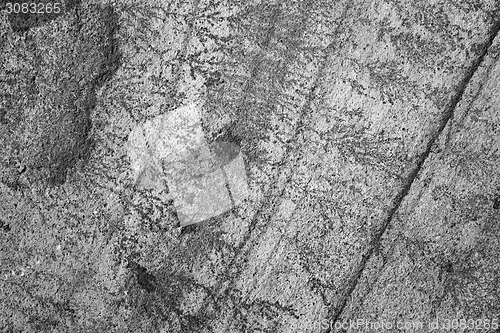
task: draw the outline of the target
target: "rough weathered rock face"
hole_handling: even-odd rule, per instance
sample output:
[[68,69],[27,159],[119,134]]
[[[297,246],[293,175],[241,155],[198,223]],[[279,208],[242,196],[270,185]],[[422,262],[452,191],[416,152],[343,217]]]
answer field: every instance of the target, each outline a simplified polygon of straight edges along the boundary
[[38,179],[49,180],[54,183],[64,182],[68,168],[75,164],[75,160],[82,156],[89,147],[88,134],[91,128],[90,111],[94,106],[96,90],[112,73],[118,65],[118,56],[114,34],[117,27],[116,17],[111,7],[102,7],[94,5],[87,5],[68,10],[66,14],[47,24],[20,35],[12,34],[7,26],[3,28],[3,51],[1,57],[2,66],[1,70],[3,97],[1,123],[0,127],[2,179],[5,183],[15,186]]
[[[422,325],[418,332],[459,330],[470,331],[479,330],[496,331],[500,326],[498,315],[500,308],[500,241],[500,218],[498,202],[500,186],[500,90],[500,38],[497,37],[468,86],[454,112],[453,117],[439,137],[413,183],[409,192],[396,212],[388,230],[365,267],[348,305],[340,320],[346,322],[360,318],[369,318],[373,322],[406,322],[410,325]],[[363,325],[357,331],[373,332],[371,328]]]
[[[96,96],[95,108],[90,113],[92,146],[86,163],[68,175],[68,180],[58,188],[8,186],[8,175],[24,166],[10,163],[0,186],[0,315],[0,327],[26,330],[148,332],[314,332],[331,331],[348,320],[396,321],[449,319],[457,313],[465,319],[491,318],[499,309],[498,264],[493,260],[499,251],[498,214],[499,201],[498,156],[498,42],[493,43],[500,23],[498,3],[491,1],[285,1],[136,1],[112,2],[120,27],[117,37],[123,57],[120,68]],[[245,157],[250,193],[244,205],[203,223],[179,230],[175,208],[167,189],[134,189],[125,143],[134,128],[193,101],[204,101],[202,123],[208,144],[221,137],[234,137]],[[40,136],[34,125],[13,127],[19,135],[6,137],[36,144],[27,151],[36,170],[43,143],[62,137],[67,151],[59,147],[49,156],[75,155],[83,134],[65,135],[74,125],[60,129],[41,113]],[[49,50],[55,43],[46,31],[54,28],[72,42],[68,18],[59,17],[45,26],[28,30],[29,42],[54,64],[62,56]],[[50,85],[30,84],[32,70],[22,51],[9,65],[22,70],[17,104],[28,103],[34,95],[50,96]],[[87,67],[102,54],[92,49],[73,76],[81,78]],[[4,29],[1,37],[7,46],[27,41]],[[48,82],[63,82],[55,72]],[[13,113],[1,116],[11,126]],[[91,31],[77,30],[80,35],[97,36]],[[59,157],[44,157],[56,166]],[[34,86],[38,93],[20,93]],[[52,101],[46,96],[40,110]],[[346,327],[345,331],[371,331]]]

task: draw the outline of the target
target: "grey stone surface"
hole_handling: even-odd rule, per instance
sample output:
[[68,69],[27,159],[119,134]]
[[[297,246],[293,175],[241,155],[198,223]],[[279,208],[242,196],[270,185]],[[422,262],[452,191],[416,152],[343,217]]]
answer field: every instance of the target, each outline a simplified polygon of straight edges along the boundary
[[75,164],[74,160],[82,156],[90,144],[87,140],[91,125],[90,120],[90,110],[95,106],[95,93],[106,76],[110,76],[117,66],[118,54],[117,46],[113,34],[117,27],[116,17],[111,7],[101,7],[93,5],[84,5],[75,10],[68,9],[66,15],[21,35],[9,31],[9,27],[4,26],[2,30],[3,50],[1,58],[2,68],[1,76],[3,93],[0,140],[2,161],[1,179],[12,186],[23,186],[23,176],[29,182],[46,179],[53,183],[60,183],[65,181],[67,168]]
[[[468,86],[449,123],[436,142],[412,185],[410,190],[395,214],[389,229],[384,235],[367,264],[346,310],[341,317],[343,322],[360,318],[367,318],[374,322],[378,321],[414,325],[423,325],[419,332],[437,331],[497,331],[500,311],[500,272],[499,249],[500,229],[499,198],[500,180],[498,172],[500,168],[500,122],[499,97],[500,85],[499,38],[497,37]],[[374,331],[362,325],[360,331]]]
[[[1,14],[2,75],[0,193],[0,328],[7,332],[335,332],[335,324],[361,318],[377,321],[429,321],[456,316],[473,319],[498,316],[498,181],[498,43],[493,41],[499,30],[499,4],[494,1],[257,1],[213,0],[171,1],[83,1],[65,14],[23,31],[14,31],[8,16]],[[167,188],[136,188],[125,142],[132,130],[139,125],[192,102],[203,104],[202,125],[208,145],[222,140],[239,143],[248,177],[248,197],[240,206],[205,222],[179,229],[174,203]],[[350,332],[371,331],[347,327]]]

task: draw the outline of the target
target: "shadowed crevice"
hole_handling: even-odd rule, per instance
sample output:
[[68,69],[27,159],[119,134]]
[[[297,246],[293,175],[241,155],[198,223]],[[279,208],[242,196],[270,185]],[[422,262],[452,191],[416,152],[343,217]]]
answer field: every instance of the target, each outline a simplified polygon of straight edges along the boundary
[[[61,163],[58,166],[51,180],[54,184],[61,184],[65,182],[67,170],[75,164],[77,159],[85,159],[89,154],[93,145],[92,141],[89,135],[92,125],[90,118],[90,111],[96,107],[96,96],[97,92],[106,82],[110,80],[119,67],[121,62],[121,56],[116,35],[117,31],[119,27],[117,14],[112,6],[98,6],[100,12],[99,16],[102,21],[103,27],[100,45],[93,45],[97,50],[99,58],[95,60],[98,66],[98,70],[95,76],[91,77],[87,86],[80,87],[81,101],[75,100],[75,112],[81,114],[84,118],[84,126],[81,139],[81,146],[70,152],[68,158],[61,159]],[[77,7],[77,23],[80,29],[88,22],[82,22],[80,18],[83,8]],[[80,101],[82,107],[77,107]],[[86,47],[83,43],[81,47]]]

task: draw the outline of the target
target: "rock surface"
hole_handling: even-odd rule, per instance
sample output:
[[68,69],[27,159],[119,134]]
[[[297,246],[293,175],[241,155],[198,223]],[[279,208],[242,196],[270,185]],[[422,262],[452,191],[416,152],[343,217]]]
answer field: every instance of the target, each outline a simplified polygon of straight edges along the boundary
[[[454,112],[453,117],[439,136],[401,205],[395,213],[390,226],[374,250],[372,257],[368,260],[348,305],[341,318],[345,322],[357,318],[369,318],[373,321],[386,321],[406,318],[411,325],[425,324],[418,332],[443,331],[475,331],[480,330],[495,331],[500,310],[500,263],[498,259],[500,252],[500,218],[498,203],[500,184],[500,105],[499,101],[500,85],[500,38],[497,37],[470,82]],[[369,328],[364,327],[358,331],[372,332]]]
[[[63,15],[18,32],[6,13],[0,17],[0,40],[2,48],[0,124],[0,327],[7,332],[373,332],[377,327],[343,325],[359,319],[376,324],[422,322],[421,328],[386,327],[388,332],[430,331],[429,324],[453,319],[474,320],[494,332],[499,319],[500,183],[499,174],[499,50],[500,4],[494,1],[281,1],[187,0],[170,1],[82,1]],[[136,188],[126,145],[132,129],[185,105],[202,101],[202,128],[209,146],[223,138],[241,147],[248,178],[248,198],[239,207],[199,224],[178,229],[179,219],[168,188]],[[457,331],[461,329],[440,327],[437,331]]]
[[23,186],[22,172],[27,181],[48,180],[53,183],[60,183],[65,181],[67,169],[75,164],[75,160],[85,154],[89,146],[88,135],[91,126],[90,111],[94,106],[96,91],[102,83],[116,69],[119,55],[113,33],[117,28],[116,16],[111,7],[101,7],[94,5],[84,5],[74,9],[67,8],[68,12],[47,24],[20,35],[12,32],[4,25],[2,33],[3,49],[1,60],[2,66],[1,71],[3,95],[0,130],[1,177],[4,182],[13,186]]

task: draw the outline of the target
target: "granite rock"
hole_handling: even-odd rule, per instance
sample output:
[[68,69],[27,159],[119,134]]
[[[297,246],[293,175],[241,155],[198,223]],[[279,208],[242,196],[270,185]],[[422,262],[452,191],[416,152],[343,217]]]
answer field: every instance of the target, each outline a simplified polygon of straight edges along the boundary
[[[296,332],[373,331],[379,328],[343,325],[359,318],[379,324],[418,321],[427,325],[439,318],[481,319],[498,317],[499,189],[498,166],[498,59],[499,4],[494,1],[377,1],[252,0],[84,1],[59,17],[23,32],[15,32],[5,14],[1,18],[0,42],[6,51],[2,55],[2,127],[0,205],[0,328],[15,332]],[[222,140],[238,143],[247,172],[248,196],[238,207],[200,223],[181,228],[169,188],[136,188],[126,143],[133,129],[190,103],[200,103],[203,134],[208,146]],[[393,327],[387,331],[406,332],[413,328]],[[46,186],[36,179],[50,180],[59,186]]]

